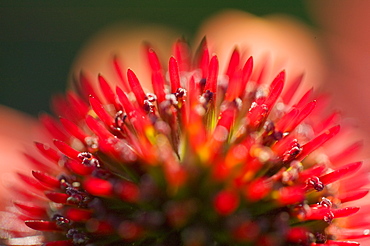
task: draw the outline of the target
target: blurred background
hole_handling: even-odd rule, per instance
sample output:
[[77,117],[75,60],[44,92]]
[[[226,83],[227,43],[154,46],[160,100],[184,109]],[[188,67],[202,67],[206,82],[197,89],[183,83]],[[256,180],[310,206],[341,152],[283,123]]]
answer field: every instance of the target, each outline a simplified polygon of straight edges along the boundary
[[311,24],[303,1],[279,0],[235,0],[231,1],[217,0],[200,1],[196,0],[177,1],[171,0],[128,0],[104,1],[100,0],[80,1],[71,0],[57,1],[14,0],[8,1],[0,0],[0,104],[8,106],[36,116],[41,111],[49,111],[49,104],[51,95],[65,90],[68,73],[75,56],[89,38],[102,28],[117,21],[133,21],[137,23],[159,23],[180,30],[188,40],[192,38],[201,22],[212,14],[226,8],[234,8],[246,11],[261,16],[273,13],[285,13],[293,16],[307,23]]

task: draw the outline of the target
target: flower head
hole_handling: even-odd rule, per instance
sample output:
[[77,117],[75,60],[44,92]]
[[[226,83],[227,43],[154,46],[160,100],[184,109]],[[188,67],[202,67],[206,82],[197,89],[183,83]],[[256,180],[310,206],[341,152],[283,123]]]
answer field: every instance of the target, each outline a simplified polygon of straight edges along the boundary
[[[152,79],[153,93],[146,93],[134,71],[128,69],[125,75],[116,56],[111,63],[120,79],[116,88],[112,88],[102,75],[98,76],[99,89],[82,73],[76,86],[77,92],[69,91],[66,96],[54,98],[54,108],[60,120],[44,115],[40,119],[55,139],[52,147],[42,143],[35,143],[36,147],[49,161],[26,155],[35,169],[31,176],[19,175],[33,193],[18,190],[20,201],[13,202],[19,211],[19,217],[29,227],[42,233],[45,245],[247,245],[359,245],[348,240],[367,236],[365,231],[345,230],[346,218],[358,212],[359,208],[351,203],[365,196],[368,190],[357,189],[368,183],[358,181],[362,176],[352,176],[361,166],[361,162],[351,162],[343,165],[335,160],[352,156],[358,148],[358,143],[336,153],[325,153],[321,147],[335,137],[341,128],[336,123],[336,113],[324,117],[325,98],[313,99],[312,89],[297,99],[296,91],[303,79],[300,75],[285,88],[285,71],[280,72],[269,82],[265,81],[264,70],[253,71],[253,57],[247,58],[237,49],[231,54],[226,71],[220,71],[218,58],[209,49],[204,39],[195,57],[191,57],[188,45],[181,39],[174,44],[172,56],[164,66],[152,48],[145,48]],[[356,179],[357,188],[348,185]]]

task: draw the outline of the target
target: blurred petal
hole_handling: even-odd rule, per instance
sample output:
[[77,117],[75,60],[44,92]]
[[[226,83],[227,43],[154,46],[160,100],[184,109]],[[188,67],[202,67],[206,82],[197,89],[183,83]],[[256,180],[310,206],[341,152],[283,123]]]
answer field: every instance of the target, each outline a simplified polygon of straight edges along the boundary
[[370,101],[369,95],[370,91],[370,62],[369,58],[370,52],[370,17],[369,13],[370,5],[369,1],[358,0],[337,2],[333,0],[322,1],[318,0],[307,1],[312,13],[313,17],[317,22],[320,29],[320,38],[323,42],[327,57],[329,66],[329,73],[326,80],[325,89],[332,93],[334,102],[344,111],[345,115],[358,119],[358,125],[362,130],[366,131],[366,140],[370,142],[370,132],[369,127],[370,121],[369,117],[370,111],[369,105]]
[[147,64],[143,63],[144,51],[143,46],[144,42],[150,42],[151,46],[155,48],[156,51],[160,52],[160,57],[168,57],[171,51],[172,45],[177,38],[182,36],[173,30],[157,25],[149,25],[143,26],[126,23],[118,23],[104,29],[95,35],[90,40],[77,56],[71,70],[71,77],[78,75],[81,70],[94,76],[90,78],[97,84],[97,79],[96,75],[100,73],[111,84],[119,79],[112,65],[112,58],[117,55],[121,63],[123,74],[126,75],[127,68],[132,69],[142,82],[144,81],[144,88],[151,88],[151,79]]
[[[28,167],[29,163],[25,159],[21,153],[34,142],[33,141],[37,140],[41,141],[42,134],[36,119],[17,111],[11,109],[4,106],[0,106],[0,197],[4,198],[11,194],[7,188],[8,187],[16,182],[16,171],[22,171],[26,165]],[[9,199],[0,199],[0,208],[6,205],[5,202],[9,202]]]
[[303,72],[305,73],[304,83],[312,87],[322,83],[325,71],[315,34],[304,25],[297,20],[290,17],[277,15],[260,18],[247,13],[235,10],[228,10],[216,15],[205,22],[200,29],[197,40],[206,36],[208,42],[213,51],[218,54],[219,60],[224,62],[221,65],[221,71],[225,70],[225,65],[228,60],[233,48],[236,46],[240,48],[242,52],[247,51],[246,57],[252,55],[259,65],[267,55],[271,57],[268,70],[270,71],[269,75],[267,79],[270,79],[283,69],[288,70],[287,78],[292,78]]

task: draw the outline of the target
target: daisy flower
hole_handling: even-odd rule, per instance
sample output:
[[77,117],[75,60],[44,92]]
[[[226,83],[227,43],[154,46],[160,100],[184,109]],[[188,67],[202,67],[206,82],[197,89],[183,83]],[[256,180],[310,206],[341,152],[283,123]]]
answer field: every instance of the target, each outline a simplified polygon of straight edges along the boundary
[[[66,95],[53,98],[53,107],[57,117],[42,115],[40,120],[51,136],[51,145],[35,141],[35,147],[44,158],[25,153],[32,171],[28,174],[19,173],[20,184],[11,188],[17,199],[7,215],[12,217],[15,225],[25,224],[30,230],[9,226],[7,231],[11,237],[3,242],[7,245],[42,243],[47,246],[110,245],[277,245],[342,246],[359,245],[357,239],[368,237],[369,231],[356,215],[361,209],[359,200],[367,195],[367,172],[358,172],[363,162],[354,159],[361,146],[359,142],[350,143],[338,134],[347,128],[338,125],[338,112],[328,112],[328,97],[315,95],[313,90],[302,87],[303,74],[299,74],[286,82],[288,70],[282,70],[272,77],[267,73],[268,63],[255,64],[253,56],[246,56],[246,51],[231,42],[232,51],[226,60],[221,60],[204,37],[194,55],[183,38],[172,45],[172,55],[166,59],[159,56],[150,44],[144,44],[145,59],[140,62],[149,67],[150,81],[142,81],[133,69],[123,69],[120,57],[114,55],[109,63],[118,80],[109,83],[102,73],[96,75],[97,84],[82,72],[74,83],[75,90],[68,90]],[[152,84],[152,91],[147,92],[143,85]]]

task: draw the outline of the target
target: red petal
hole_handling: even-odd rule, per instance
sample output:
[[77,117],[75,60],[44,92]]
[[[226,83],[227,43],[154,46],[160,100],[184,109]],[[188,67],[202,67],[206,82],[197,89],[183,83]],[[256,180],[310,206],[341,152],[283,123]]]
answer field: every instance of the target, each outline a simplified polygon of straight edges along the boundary
[[98,196],[111,196],[113,193],[113,186],[109,181],[97,178],[88,178],[84,183],[84,187],[86,190],[88,192],[93,195]]
[[35,142],[35,145],[37,148],[41,153],[42,154],[49,159],[57,163],[59,162],[60,156],[57,151],[53,149],[48,146],[38,142]]
[[116,72],[121,82],[122,87],[123,85],[124,90],[128,92],[129,90],[130,92],[130,89],[128,85],[124,75],[119,61],[117,56],[115,56],[113,60],[113,65]]
[[245,91],[246,86],[251,76],[253,68],[253,59],[251,56],[246,62],[242,70],[239,69],[233,72],[233,76],[229,77],[229,83],[225,98],[225,100],[230,101],[234,100],[236,98],[243,98]]
[[164,87],[164,79],[163,75],[162,68],[157,55],[153,49],[149,48],[148,50],[147,48],[147,54],[150,66],[152,70],[152,81],[154,93],[157,97],[159,103],[163,102],[165,98]]
[[341,228],[335,233],[336,239],[340,240],[343,239],[355,239],[368,238],[369,236],[369,230],[362,227],[352,227],[352,225],[351,224],[350,228]]
[[356,207],[350,207],[339,209],[331,209],[327,207],[322,207],[318,208],[315,208],[311,209],[309,214],[307,215],[305,219],[308,220],[320,220],[325,219],[326,216],[330,216],[331,213],[332,219],[337,218],[346,217],[351,215],[359,211],[360,208]]
[[323,244],[311,243],[310,246],[359,246],[360,244],[361,243],[350,241],[340,241],[328,240],[327,242]]
[[189,71],[190,67],[190,59],[191,53],[189,49],[189,47],[186,41],[182,39],[180,39],[174,44],[173,51],[174,56],[178,63],[179,71]]
[[340,194],[338,197],[339,200],[343,203],[360,199],[367,195],[369,192],[369,190],[357,190],[359,191],[347,192],[349,193]]
[[25,221],[25,224],[32,229],[42,231],[60,231],[61,229],[57,226],[55,222],[46,221],[42,220],[28,220],[30,221]]
[[60,183],[59,180],[54,177],[42,172],[38,171],[32,171],[32,175],[40,182],[44,185],[45,185],[52,188],[58,188],[60,187]]
[[107,113],[103,106],[100,102],[100,101],[93,97],[90,97],[89,100],[90,104],[92,107],[92,108],[99,118],[104,122],[106,126],[111,127],[114,121],[112,117]]
[[116,101],[116,96],[106,80],[105,80],[103,76],[99,74],[98,77],[99,84],[105,98],[108,104],[110,104],[114,105],[117,111],[121,110],[120,109],[120,108]]
[[100,139],[105,140],[103,139],[108,139],[114,137],[114,135],[108,131],[105,126],[103,126],[101,122],[89,115],[86,118],[86,123],[88,126],[99,138]]
[[268,111],[269,111],[265,104],[259,105],[257,103],[253,103],[251,107],[248,112],[247,117],[248,120],[247,125],[253,129],[260,127],[265,120],[268,115]]
[[138,79],[135,74],[131,69],[128,69],[127,74],[128,81],[132,91],[134,94],[139,105],[142,107],[146,96],[145,95],[145,94]]
[[344,177],[345,176],[352,174],[358,170],[361,167],[362,163],[363,162],[356,162],[346,165],[339,169],[327,174],[320,177],[319,177],[321,182],[322,182],[325,184],[329,184],[334,182]]
[[169,73],[171,85],[171,93],[175,93],[177,90],[177,89],[181,87],[180,82],[179,72],[179,68],[177,62],[177,61],[174,57],[170,57],[169,64]]
[[307,104],[310,100],[311,97],[313,93],[313,88],[311,88],[311,89],[307,91],[304,95],[294,107],[300,108]]
[[276,131],[281,132],[287,132],[288,127],[293,121],[293,119],[295,119],[299,113],[299,111],[297,108],[293,108],[293,109],[284,115],[277,123],[275,127]]
[[189,91],[188,96],[189,94],[189,105],[191,108],[191,113],[196,113],[193,107],[196,107],[198,104],[199,103],[198,98],[200,94],[200,83],[196,83],[195,80],[194,76],[191,76],[190,80],[189,81]]
[[74,119],[76,116],[76,112],[73,110],[69,110],[69,104],[65,97],[61,95],[57,95],[53,97],[52,98],[52,109],[58,116],[62,116],[69,119]]
[[97,98],[97,94],[96,94],[94,89],[92,85],[93,84],[89,78],[87,78],[86,73],[85,75],[82,71],[80,74],[80,85],[79,87],[80,95],[83,95],[85,98],[86,99],[92,96]]
[[203,38],[197,52],[200,56],[199,55],[198,66],[202,72],[202,76],[204,79],[208,75],[209,57],[209,52],[206,39],[204,38]]
[[229,191],[220,191],[216,196],[214,200],[214,207],[219,214],[225,216],[230,214],[235,211],[235,210],[239,205],[239,197],[235,192]]
[[151,68],[153,72],[156,72],[161,70],[161,65],[159,61],[158,57],[156,53],[153,49],[149,47],[149,48],[146,49],[147,55],[149,62]]
[[61,128],[57,121],[53,118],[50,116],[46,114],[43,114],[39,117],[41,122],[44,126],[54,138],[60,139],[64,141],[66,141],[70,138],[66,134]]
[[293,97],[296,93],[303,79],[304,75],[303,73],[296,78],[294,80],[291,84],[289,88],[287,90],[282,97],[284,102],[284,103],[288,105],[291,101]]
[[332,138],[339,132],[340,128],[340,126],[338,125],[331,128],[322,134],[315,138],[309,142],[302,146],[302,150],[303,149],[299,157],[300,162],[301,161],[313,151],[320,147],[326,142]]
[[70,196],[64,193],[54,192],[48,191],[46,192],[45,193],[46,197],[52,201],[52,202],[66,204],[67,202],[68,197]]
[[17,201],[14,201],[13,204],[18,208],[25,212],[27,213],[25,214],[32,216],[32,217],[41,218],[45,216],[46,216],[47,213],[45,208],[44,207],[40,207],[33,204],[28,204]]
[[117,87],[116,88],[116,92],[119,100],[122,104],[127,115],[130,117],[130,116],[135,110],[133,106],[129,100],[125,92],[123,92],[121,88]]
[[60,118],[60,120],[65,129],[71,134],[78,139],[83,143],[85,143],[85,139],[89,136],[86,134],[79,128],[81,127],[79,127],[71,121],[63,118]]
[[69,119],[75,122],[75,123],[83,119],[90,109],[86,102],[76,94],[73,92],[69,91],[68,93],[67,91],[67,98],[70,106],[71,104],[74,107],[67,107],[66,109],[67,111],[71,111],[71,110],[75,111],[74,115],[76,115],[72,118],[67,118]]
[[239,97],[242,97],[244,93],[246,86],[252,74],[253,68],[253,57],[250,57],[245,64],[242,71],[242,77],[241,84],[239,88]]
[[309,233],[308,229],[303,227],[292,227],[294,228],[290,228],[287,234],[287,240],[290,242],[294,243],[298,243],[302,242],[307,241]]
[[340,117],[340,113],[338,112],[334,112],[325,119],[319,122],[318,123],[314,128],[314,131],[318,133],[322,132],[323,130],[327,129],[332,126],[336,124],[337,124],[338,120],[339,122]]
[[31,185],[30,186],[39,190],[45,190],[45,187],[44,186],[40,184],[41,183],[37,181],[33,178],[29,176],[25,175],[21,173],[17,173],[17,174],[21,180],[27,184],[27,185]]
[[284,85],[285,75],[285,71],[282,71],[277,75],[273,81],[270,86],[270,91],[268,96],[266,99],[265,104],[270,112],[274,105],[281,93],[283,89]]
[[81,162],[71,159],[70,159],[66,161],[65,166],[74,173],[82,176],[91,174],[93,170],[93,167],[86,166],[81,163]]
[[213,56],[211,59],[209,66],[208,71],[205,88],[204,87],[204,91],[209,90],[215,93],[217,89],[217,85],[218,75],[219,65],[218,61],[217,56]]
[[299,147],[299,143],[297,139],[295,139],[293,135],[288,135],[277,142],[272,146],[272,150],[282,159],[284,154],[289,154],[289,151],[293,149],[293,148],[297,148]]
[[270,193],[272,186],[271,182],[269,182],[262,178],[260,178],[255,180],[248,185],[247,186],[246,191],[246,195],[247,199],[253,202],[259,201],[260,200]]
[[35,167],[35,169],[44,171],[48,172],[52,169],[51,168],[49,165],[45,164],[38,160],[40,158],[36,158],[32,156],[25,153],[22,154],[26,157],[25,158],[29,161],[29,163]]
[[345,208],[332,210],[333,213],[336,219],[337,218],[346,217],[358,212],[361,209],[358,207],[347,207]]
[[306,216],[305,219],[308,220],[322,220],[327,216],[333,216],[333,214],[331,214],[331,209],[327,207],[318,207],[320,208],[314,207],[316,208],[312,208]]
[[304,190],[300,187],[296,186],[298,187],[290,186],[292,187],[283,187],[279,189],[278,194],[279,194],[278,199],[279,204],[284,205],[292,205],[303,201],[305,197],[304,196]]
[[146,116],[141,108],[135,108],[129,101],[125,93],[118,87],[117,88],[117,93],[118,97],[121,102],[122,103],[127,115],[134,127],[137,132],[142,134],[146,136],[145,131],[149,129],[147,128],[152,126],[149,120]]
[[227,69],[226,74],[230,81],[230,78],[232,78],[236,70],[238,69],[240,60],[240,54],[237,48],[235,48],[230,58],[230,60]]
[[66,212],[66,217],[73,221],[79,222],[84,221],[86,221],[90,219],[92,214],[92,211],[78,208],[71,207],[73,208],[69,208]]
[[294,130],[307,116],[309,116],[315,107],[316,105],[316,101],[315,101],[308,103],[298,114],[291,122],[287,127],[288,128],[284,131],[290,132]]
[[157,72],[153,72],[152,75],[152,82],[154,93],[157,97],[158,103],[160,103],[164,101],[165,100],[164,83],[164,79],[163,74],[159,71]]
[[230,101],[230,102],[241,96],[241,94],[243,94],[240,88],[242,86],[241,83],[241,73],[242,73],[240,69],[233,73],[233,77],[229,78],[229,80],[227,90],[225,94],[225,101]]
[[77,159],[80,152],[74,149],[64,142],[63,142],[59,140],[53,140],[54,144],[62,153],[71,158],[76,159]]
[[225,127],[229,132],[234,122],[234,120],[236,116],[236,109],[232,106],[220,113],[219,119],[217,123],[217,126],[221,126]]
[[342,150],[337,154],[332,156],[329,156],[330,161],[335,164],[335,163],[339,163],[341,161],[345,160],[354,156],[362,149],[364,144],[363,141],[359,141],[352,144],[346,148]]
[[303,171],[299,174],[299,178],[301,182],[305,182],[308,178],[315,176],[318,177],[325,171],[326,167],[326,166],[321,164],[317,164],[312,167]]
[[[360,244],[361,243],[350,241],[339,241],[329,240],[323,245],[334,246],[359,246]],[[319,245],[322,246],[322,244]]]

